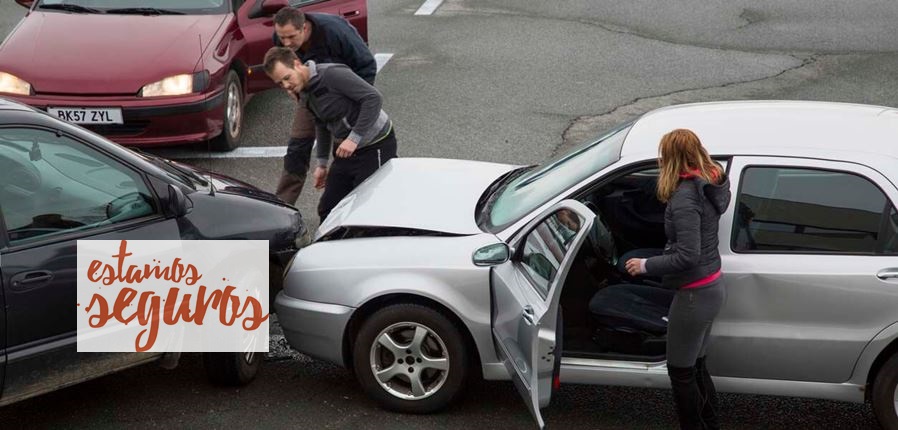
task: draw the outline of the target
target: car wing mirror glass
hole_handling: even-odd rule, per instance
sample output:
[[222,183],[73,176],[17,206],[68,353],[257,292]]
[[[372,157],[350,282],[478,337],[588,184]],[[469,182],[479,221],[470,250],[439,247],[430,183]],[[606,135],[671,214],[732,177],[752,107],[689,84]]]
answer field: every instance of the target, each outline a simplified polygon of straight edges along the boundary
[[501,264],[509,260],[510,254],[510,250],[507,244],[503,243],[497,243],[482,247],[475,251],[472,258],[473,262],[476,266],[491,266]]
[[187,197],[179,187],[169,183],[168,190],[168,195],[167,210],[169,215],[175,217],[180,217],[185,215],[188,213],[191,206]]

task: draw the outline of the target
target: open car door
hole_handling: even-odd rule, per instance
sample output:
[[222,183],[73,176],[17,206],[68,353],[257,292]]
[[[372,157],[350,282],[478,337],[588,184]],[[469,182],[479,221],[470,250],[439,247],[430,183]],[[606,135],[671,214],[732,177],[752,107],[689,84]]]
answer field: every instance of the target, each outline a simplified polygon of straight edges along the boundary
[[555,205],[535,219],[510,241],[511,259],[493,268],[491,278],[493,314],[492,329],[498,352],[510,374],[515,385],[540,427],[545,427],[539,410],[548,405],[559,367],[561,355],[561,342],[558,304],[562,286],[573,261],[594,223],[596,215],[582,204],[573,200],[565,200]]

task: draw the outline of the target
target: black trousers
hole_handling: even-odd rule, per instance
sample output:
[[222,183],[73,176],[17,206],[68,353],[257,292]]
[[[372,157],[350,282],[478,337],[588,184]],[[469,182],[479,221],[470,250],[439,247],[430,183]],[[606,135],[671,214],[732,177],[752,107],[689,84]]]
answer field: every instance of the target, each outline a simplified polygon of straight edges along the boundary
[[[349,158],[340,158],[335,155],[328,172],[325,189],[318,206],[318,213],[321,223],[325,220],[332,209],[357,186],[374,173],[378,168],[389,160],[397,157],[397,141],[395,135],[395,131],[391,131],[385,138],[376,144],[361,148],[356,151]],[[335,143],[334,150],[339,146]]]

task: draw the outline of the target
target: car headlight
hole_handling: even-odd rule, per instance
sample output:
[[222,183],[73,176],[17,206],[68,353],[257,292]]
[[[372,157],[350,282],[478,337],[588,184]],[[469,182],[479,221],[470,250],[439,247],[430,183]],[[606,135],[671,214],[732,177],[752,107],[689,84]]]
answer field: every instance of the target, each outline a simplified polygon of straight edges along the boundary
[[0,71],[0,93],[7,93],[21,95],[31,95],[31,84],[14,75]]
[[142,87],[141,92],[141,97],[173,96],[194,93],[194,75],[190,74],[182,74],[169,77]]

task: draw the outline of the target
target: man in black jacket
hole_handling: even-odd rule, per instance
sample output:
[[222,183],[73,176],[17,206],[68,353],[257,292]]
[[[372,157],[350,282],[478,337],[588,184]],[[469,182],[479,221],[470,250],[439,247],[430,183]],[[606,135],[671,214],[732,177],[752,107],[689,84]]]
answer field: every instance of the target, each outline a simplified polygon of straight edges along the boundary
[[[318,143],[316,150],[317,164],[314,175],[316,188],[325,188],[318,207],[319,218],[323,221],[338,202],[385,163],[397,155],[397,144],[392,122],[389,117],[382,109],[382,96],[374,87],[359,77],[343,64],[307,62],[303,64],[291,49],[275,47],[266,52],[264,63],[265,71],[275,83],[290,92],[297,94],[300,104],[308,108],[314,118]],[[332,151],[334,162],[328,168],[328,161]]]
[[[273,37],[275,45],[292,49],[303,63],[310,60],[320,63],[336,63],[345,64],[361,78],[373,85],[377,70],[375,59],[355,28],[341,17],[322,13],[305,13],[295,8],[287,7],[280,10],[274,17],[275,31]],[[286,154],[284,158],[284,170],[277,186],[276,195],[286,203],[295,204],[305,182],[310,164],[311,149],[315,140],[315,129],[312,115],[300,102],[296,109]]]

